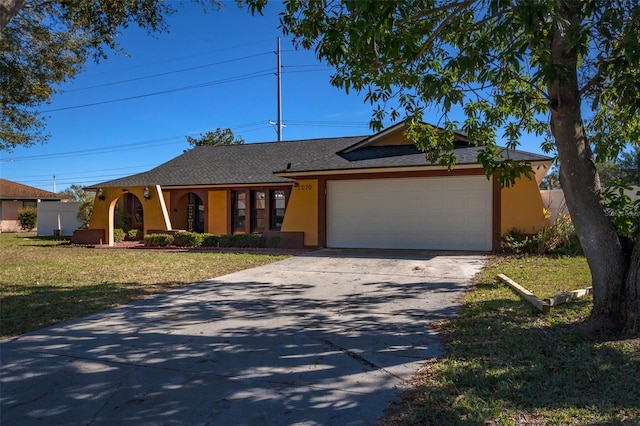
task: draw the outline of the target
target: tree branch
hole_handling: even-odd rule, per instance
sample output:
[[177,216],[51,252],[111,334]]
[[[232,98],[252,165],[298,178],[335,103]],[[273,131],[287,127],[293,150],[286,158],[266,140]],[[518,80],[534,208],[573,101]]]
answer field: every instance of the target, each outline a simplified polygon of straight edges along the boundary
[[587,93],[595,86],[602,83],[605,79],[605,75],[601,67],[600,67],[597,72],[579,91],[579,96],[582,96],[581,97]]
[[444,5],[439,7],[422,10],[421,12],[406,19],[398,20],[398,25],[402,25],[408,23],[412,23],[414,22],[450,9],[470,6],[476,0],[469,0],[459,3],[455,3]]
[[457,8],[442,21],[429,37],[423,44],[419,52],[418,53],[417,57],[421,57],[425,52],[432,44],[446,26],[463,10],[473,2],[471,1],[460,3]]
[[20,10],[25,4],[27,0],[0,0],[0,31],[4,30],[4,29],[13,18],[17,15]]

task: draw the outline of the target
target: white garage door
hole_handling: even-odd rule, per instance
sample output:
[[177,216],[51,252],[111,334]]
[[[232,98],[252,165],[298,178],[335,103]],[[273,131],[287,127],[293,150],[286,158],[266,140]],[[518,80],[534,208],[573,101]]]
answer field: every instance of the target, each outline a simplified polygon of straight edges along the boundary
[[491,183],[483,176],[463,176],[457,177],[378,179],[327,181],[327,247],[346,248],[389,248],[412,249],[467,250],[490,250],[492,246],[492,208]]

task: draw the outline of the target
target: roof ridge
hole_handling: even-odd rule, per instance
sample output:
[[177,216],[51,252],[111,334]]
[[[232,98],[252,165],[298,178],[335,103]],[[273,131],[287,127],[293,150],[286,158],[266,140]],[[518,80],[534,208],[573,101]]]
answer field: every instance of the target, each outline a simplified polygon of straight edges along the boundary
[[[40,198],[59,198],[57,199],[68,198],[62,194],[50,191],[2,178],[0,178],[0,187],[3,189],[0,192],[0,197],[19,197],[23,198],[27,197]],[[25,193],[20,196],[19,192]]]
[[348,136],[334,137],[318,138],[298,139],[282,141],[270,141],[252,142],[239,144],[219,145],[208,145],[198,146],[191,149],[200,148],[211,148],[230,147],[248,145],[256,145],[279,144],[287,144],[304,142],[317,141],[323,141],[340,140],[362,138],[366,138],[371,135],[357,135],[355,136]]

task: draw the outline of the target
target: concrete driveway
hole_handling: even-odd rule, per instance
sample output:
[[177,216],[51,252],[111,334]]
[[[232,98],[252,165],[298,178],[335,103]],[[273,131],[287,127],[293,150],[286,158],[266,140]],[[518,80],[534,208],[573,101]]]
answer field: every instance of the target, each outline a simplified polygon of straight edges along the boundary
[[0,342],[1,425],[6,426],[49,425],[373,425],[426,358],[442,355],[442,347],[427,322],[455,315],[458,297],[467,289],[470,279],[484,264],[484,255],[406,251],[323,250],[202,282],[141,301]]

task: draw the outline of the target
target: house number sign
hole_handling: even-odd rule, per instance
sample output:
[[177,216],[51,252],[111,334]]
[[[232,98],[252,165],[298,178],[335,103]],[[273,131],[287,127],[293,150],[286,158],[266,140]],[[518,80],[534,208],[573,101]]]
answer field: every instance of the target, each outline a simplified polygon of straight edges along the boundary
[[297,187],[298,190],[303,191],[309,191],[313,189],[313,185],[311,184],[302,184]]

